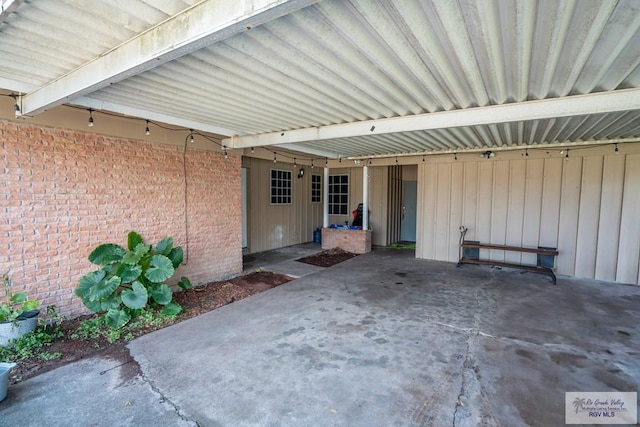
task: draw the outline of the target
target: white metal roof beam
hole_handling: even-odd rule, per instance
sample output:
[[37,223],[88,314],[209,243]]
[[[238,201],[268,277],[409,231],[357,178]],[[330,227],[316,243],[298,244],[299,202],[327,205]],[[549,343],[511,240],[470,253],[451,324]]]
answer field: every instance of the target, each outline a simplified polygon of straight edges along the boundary
[[621,90],[557,98],[439,112],[400,117],[377,119],[350,123],[244,136],[238,136],[222,141],[230,147],[240,148],[342,138],[436,129],[441,129],[556,118],[634,110],[640,109],[640,88]]
[[34,115],[132,76],[148,70],[249,29],[305,7],[317,2],[317,0],[204,0],[129,40],[105,54],[83,65],[24,97],[22,109],[24,115]]

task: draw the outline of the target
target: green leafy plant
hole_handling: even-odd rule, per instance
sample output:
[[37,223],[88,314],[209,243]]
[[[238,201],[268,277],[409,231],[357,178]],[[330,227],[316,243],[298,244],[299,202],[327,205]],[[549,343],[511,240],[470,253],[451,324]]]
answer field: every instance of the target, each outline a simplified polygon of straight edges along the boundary
[[38,358],[42,360],[52,360],[62,357],[62,354],[58,352],[52,353],[43,350],[52,344],[55,340],[65,335],[59,327],[48,328],[40,327],[35,330],[31,331],[12,341],[12,347],[0,347],[0,360],[10,360],[19,362],[31,358]]
[[36,300],[30,299],[29,300],[26,292],[20,292],[13,294],[10,292],[11,282],[8,274],[4,273],[2,276],[5,298],[5,302],[0,307],[0,323],[5,322],[15,322],[23,313],[38,309],[39,304]]
[[59,312],[56,305],[46,305],[44,317],[39,318],[39,325],[45,328],[53,328],[60,325],[67,317],[60,313]]
[[88,341],[104,338],[108,343],[112,344],[122,339],[126,341],[130,341],[136,337],[136,331],[149,327],[153,328],[170,323],[175,319],[175,316],[169,316],[157,311],[147,310],[141,310],[138,317],[120,328],[115,329],[108,326],[106,316],[93,317],[83,321],[79,325],[70,336],[73,339],[78,339]]
[[[183,261],[183,251],[180,246],[174,247],[172,238],[168,237],[162,240],[154,247],[145,244],[141,236],[133,231],[128,234],[128,250],[116,244],[102,244],[92,251],[88,258],[93,263],[102,267],[98,270],[87,274],[81,278],[75,292],[89,309],[96,313],[105,313],[105,323],[111,328],[120,328],[139,315],[149,306],[163,306],[161,313],[167,316],[174,316],[182,311],[182,307],[173,300],[173,291],[165,282],[175,275],[175,270]],[[189,289],[192,285],[186,277],[182,277],[177,284],[184,289]]]

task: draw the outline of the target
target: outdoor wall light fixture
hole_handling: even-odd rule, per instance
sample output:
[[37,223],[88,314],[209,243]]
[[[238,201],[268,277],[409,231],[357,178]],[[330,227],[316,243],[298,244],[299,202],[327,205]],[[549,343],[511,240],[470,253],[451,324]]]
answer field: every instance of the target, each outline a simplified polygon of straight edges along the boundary
[[21,109],[19,104],[19,100],[18,96],[14,95],[11,97],[13,97],[15,102],[14,107],[14,113],[16,117],[20,116],[21,114]]
[[483,158],[491,159],[491,158],[495,157],[495,153],[491,151],[487,151],[485,152],[480,154],[480,157]]
[[90,127],[93,127],[94,125],[94,120],[92,116],[93,109],[90,109],[88,110],[90,115],[88,122],[88,126]]
[[303,178],[305,172],[303,167],[301,167],[298,172],[297,177],[299,179]]

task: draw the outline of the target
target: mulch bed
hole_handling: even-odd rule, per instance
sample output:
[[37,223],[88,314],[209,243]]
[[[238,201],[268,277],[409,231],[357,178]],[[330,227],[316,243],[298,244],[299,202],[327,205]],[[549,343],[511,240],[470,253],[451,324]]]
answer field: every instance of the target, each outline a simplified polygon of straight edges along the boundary
[[337,264],[357,256],[359,255],[353,253],[347,252],[339,248],[336,248],[328,250],[319,253],[295,260],[297,261],[317,266],[324,267],[330,267]]
[[[174,293],[174,300],[180,304],[184,310],[176,319],[162,326],[146,325],[131,331],[134,337],[140,336],[169,325],[177,323],[283,284],[293,280],[290,276],[264,271],[259,271],[225,281],[214,282],[188,290]],[[20,361],[17,367],[12,370],[9,381],[13,384],[52,370],[64,365],[92,356],[100,356],[120,360],[128,358],[127,340],[122,339],[114,343],[109,343],[105,338],[98,338],[89,340],[70,338],[82,322],[96,315],[86,315],[62,322],[60,326],[64,334],[62,338],[57,339],[43,350],[50,353],[61,352],[63,357],[53,360],[42,360],[35,358]]]
[[[147,325],[131,331],[133,336],[137,337],[216,309],[223,306],[275,287],[293,280],[290,276],[264,271],[259,271],[225,281],[214,282],[188,290],[174,293],[174,300],[180,304],[184,310],[175,320],[162,326]],[[52,370],[64,365],[89,357],[98,356],[122,360],[128,357],[127,341],[123,339],[111,344],[105,338],[97,338],[89,340],[70,338],[82,322],[96,315],[86,315],[63,321],[60,326],[64,334],[62,338],[57,339],[44,350],[49,353],[61,352],[63,357],[53,360],[42,360],[35,358],[20,361],[17,367],[12,370],[9,382],[13,384]],[[297,261],[322,267],[329,267],[354,257],[358,255],[336,248],[302,258]]]

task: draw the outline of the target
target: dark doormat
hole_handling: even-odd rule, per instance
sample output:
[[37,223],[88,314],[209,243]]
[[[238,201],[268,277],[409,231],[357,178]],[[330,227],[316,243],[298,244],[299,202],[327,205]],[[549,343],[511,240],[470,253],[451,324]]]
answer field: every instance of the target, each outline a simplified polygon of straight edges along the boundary
[[358,256],[358,254],[347,252],[339,248],[335,248],[329,250],[323,251],[316,254],[301,258],[296,260],[304,263],[322,267],[329,267],[354,257]]

